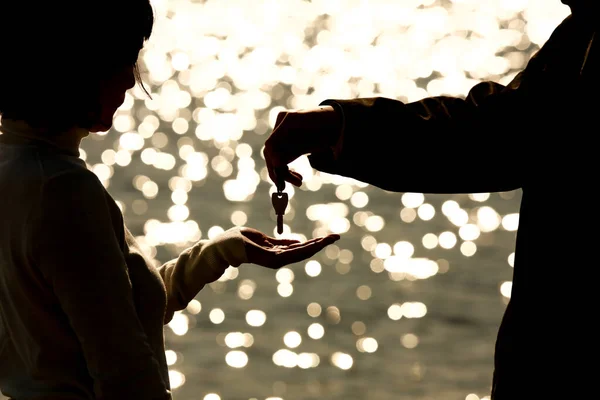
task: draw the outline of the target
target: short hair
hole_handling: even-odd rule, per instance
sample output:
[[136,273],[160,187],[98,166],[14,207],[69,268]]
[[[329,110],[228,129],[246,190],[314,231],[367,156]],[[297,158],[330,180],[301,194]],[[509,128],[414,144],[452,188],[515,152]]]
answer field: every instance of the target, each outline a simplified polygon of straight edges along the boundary
[[90,128],[93,123],[88,116],[99,108],[97,92],[98,85],[118,69],[132,64],[136,81],[144,89],[139,70],[138,55],[144,44],[150,37],[154,22],[154,13],[149,0],[67,0],[32,2],[11,0],[0,2],[0,79],[0,114],[3,118],[22,119],[34,125],[44,124],[53,130],[62,130],[77,126]]

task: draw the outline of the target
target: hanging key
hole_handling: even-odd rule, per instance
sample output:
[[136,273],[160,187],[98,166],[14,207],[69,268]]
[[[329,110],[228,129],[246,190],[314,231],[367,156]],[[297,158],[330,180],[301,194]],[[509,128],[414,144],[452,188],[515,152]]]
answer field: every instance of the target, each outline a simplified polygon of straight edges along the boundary
[[272,203],[276,214],[277,222],[277,233],[282,235],[283,231],[283,216],[287,207],[288,203],[288,194],[281,191],[277,191],[272,194]]
[[283,231],[283,216],[285,213],[288,203],[288,194],[282,191],[285,189],[285,177],[288,172],[287,167],[279,167],[275,169],[275,173],[276,177],[275,181],[276,185],[276,191],[272,195],[272,203],[276,214],[277,224],[277,233],[282,235]]

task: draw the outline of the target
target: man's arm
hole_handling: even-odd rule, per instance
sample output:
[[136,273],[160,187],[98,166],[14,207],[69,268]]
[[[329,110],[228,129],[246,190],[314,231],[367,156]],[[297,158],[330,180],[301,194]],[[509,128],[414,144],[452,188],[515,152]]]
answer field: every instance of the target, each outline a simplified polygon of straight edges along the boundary
[[140,322],[133,302],[132,289],[125,261],[112,226],[111,217],[102,186],[91,172],[79,171],[65,173],[49,180],[43,187],[39,225],[36,234],[39,253],[37,261],[42,274],[51,286],[79,341],[91,376],[94,380],[94,390],[97,398],[115,400],[143,399],[148,400],[166,400],[171,398],[167,382],[163,382],[157,361]]
[[526,139],[520,126],[518,116],[522,111],[523,99],[519,92],[496,83],[486,82],[476,85],[465,99],[442,96],[429,98],[406,104],[400,101],[386,98],[363,98],[347,100],[327,100],[321,105],[331,105],[343,118],[343,131],[340,140],[331,151],[312,154],[309,159],[313,167],[321,171],[350,177],[390,191],[432,193],[468,193],[506,191],[521,187],[524,167],[523,152],[523,143]]

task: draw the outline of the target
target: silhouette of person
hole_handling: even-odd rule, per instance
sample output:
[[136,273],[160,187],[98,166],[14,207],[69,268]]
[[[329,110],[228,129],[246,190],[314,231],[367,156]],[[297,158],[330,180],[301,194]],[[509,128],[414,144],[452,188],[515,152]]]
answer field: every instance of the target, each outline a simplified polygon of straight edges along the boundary
[[143,400],[172,398],[162,330],[176,311],[184,309],[203,286],[220,278],[227,267],[250,263],[273,269],[307,259],[340,237],[330,235],[301,242],[270,237],[251,227],[232,227],[216,237],[196,242],[174,259],[156,268],[146,257],[127,227],[119,206],[79,155],[80,141],[90,133],[111,129],[114,113],[123,101],[127,90],[140,82],[137,61],[139,53],[151,33],[155,16],[148,0],[104,0],[100,1],[26,2],[1,2],[0,11],[5,23],[0,24],[0,113],[2,117],[0,132],[0,233],[0,391],[12,399],[64,400],[68,399]]
[[302,184],[302,176],[288,167],[289,162],[307,154],[313,169],[353,178],[389,191],[447,194],[508,191],[520,189],[522,194],[515,252],[512,294],[498,331],[491,396],[494,400],[537,399],[577,399],[596,395],[595,368],[584,366],[582,357],[597,350],[598,337],[593,320],[597,312],[596,281],[587,277],[597,260],[596,250],[598,222],[593,186],[597,181],[597,146],[590,140],[598,130],[598,88],[600,47],[598,2],[590,0],[564,0],[571,12],[521,72],[506,86],[493,82],[482,82],[473,86],[465,98],[446,96],[431,97],[409,103],[383,97],[327,100],[313,109],[282,112],[278,115],[274,129],[265,144],[264,153],[271,180],[283,179],[297,186]]

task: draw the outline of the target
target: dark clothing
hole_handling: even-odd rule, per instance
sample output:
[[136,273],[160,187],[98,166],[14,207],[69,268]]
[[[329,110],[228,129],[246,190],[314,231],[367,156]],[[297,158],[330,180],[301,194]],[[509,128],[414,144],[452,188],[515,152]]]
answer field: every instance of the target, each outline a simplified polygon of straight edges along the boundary
[[594,398],[595,381],[590,376],[596,367],[583,362],[587,353],[595,354],[598,346],[593,320],[598,302],[593,296],[595,289],[590,267],[594,267],[597,220],[592,184],[597,180],[596,150],[591,139],[597,131],[600,42],[594,20],[590,15],[574,13],[565,19],[519,75],[506,87],[490,81],[473,86],[466,98],[434,97],[407,104],[393,99],[373,98],[324,101],[341,111],[344,117],[344,131],[338,151],[310,155],[311,166],[321,171],[350,177],[394,192],[449,193],[469,193],[523,190],[516,247],[512,294],[498,333],[492,394],[492,400],[539,399],[579,399],[580,394]]
[[40,133],[23,122],[3,119],[0,128],[0,299],[0,392],[13,400],[172,400],[163,330],[177,312],[183,310],[205,285],[221,276],[226,268],[247,262],[243,237],[238,227],[232,228],[213,238],[200,240],[180,253],[178,257],[160,265],[147,258],[136,239],[126,227],[123,214],[100,180],[79,156],[48,144]]

